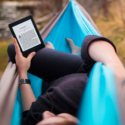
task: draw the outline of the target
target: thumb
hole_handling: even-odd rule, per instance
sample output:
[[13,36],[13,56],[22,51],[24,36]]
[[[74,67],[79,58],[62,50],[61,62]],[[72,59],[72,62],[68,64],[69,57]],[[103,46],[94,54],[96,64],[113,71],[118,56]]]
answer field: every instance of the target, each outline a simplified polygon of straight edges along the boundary
[[36,52],[33,52],[29,54],[27,58],[27,59],[31,61],[31,59],[35,56]]

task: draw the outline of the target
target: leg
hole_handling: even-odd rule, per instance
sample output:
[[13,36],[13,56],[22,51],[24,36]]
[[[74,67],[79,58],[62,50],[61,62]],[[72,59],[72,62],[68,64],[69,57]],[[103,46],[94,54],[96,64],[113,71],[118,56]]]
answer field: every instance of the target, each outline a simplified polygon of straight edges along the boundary
[[[35,56],[32,60],[31,62],[31,66],[29,70],[29,72],[43,79],[48,82],[49,82],[58,78],[69,74],[76,73],[82,64],[83,63],[82,59],[78,56],[62,52],[47,48],[46,48],[39,50]],[[10,59],[14,64],[15,62],[15,51],[14,44],[11,44],[8,48],[8,54],[10,58]]]
[[52,43],[51,42],[47,42],[46,44],[45,42],[45,47],[53,49],[55,49]]

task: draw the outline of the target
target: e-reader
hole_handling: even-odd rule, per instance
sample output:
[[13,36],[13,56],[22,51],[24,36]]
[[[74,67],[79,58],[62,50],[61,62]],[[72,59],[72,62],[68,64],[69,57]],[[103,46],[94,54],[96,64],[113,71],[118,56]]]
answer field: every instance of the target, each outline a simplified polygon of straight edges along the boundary
[[35,51],[36,52],[41,49],[45,47],[45,46],[42,39],[40,34],[37,28],[32,16],[28,16],[24,18],[10,24],[9,25],[10,30],[14,38],[16,38],[19,45],[21,51],[23,55],[23,56],[27,57],[30,53]]

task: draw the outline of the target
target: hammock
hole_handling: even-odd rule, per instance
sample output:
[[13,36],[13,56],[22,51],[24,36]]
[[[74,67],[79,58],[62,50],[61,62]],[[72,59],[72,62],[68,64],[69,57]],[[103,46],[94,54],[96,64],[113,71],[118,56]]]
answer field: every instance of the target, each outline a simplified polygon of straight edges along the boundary
[[115,82],[112,70],[109,68],[108,68],[101,63],[96,63],[93,68],[89,77],[89,78],[86,89],[85,89],[81,103],[80,109],[78,115],[78,117],[81,123],[78,125],[123,125],[122,123],[121,116],[118,103],[117,92],[115,84]]
[[[44,41],[45,42],[49,41],[52,42],[56,50],[62,51],[64,52],[71,53],[71,50],[69,46],[66,41],[66,38],[72,39],[78,47],[81,47],[81,45],[84,39],[87,35],[101,35],[99,31],[94,23],[91,18],[82,6],[78,3],[76,1],[70,0],[69,2],[59,14],[55,15],[55,16],[40,32],[42,37]],[[94,123],[103,123],[103,119],[104,120],[107,121],[110,119],[110,122],[106,122],[105,121],[106,125],[112,125],[110,124],[116,125],[118,123],[121,123],[119,110],[119,107],[116,100],[117,100],[116,92],[115,87],[115,82],[112,83],[114,87],[113,89],[109,89],[108,88],[107,84],[111,84],[110,83],[106,81],[105,83],[105,87],[100,89],[97,88],[101,85],[99,80],[94,88],[93,85],[94,83],[91,81],[96,78],[98,75],[98,79],[101,80],[102,76],[101,70],[104,66],[100,64],[95,64],[98,66],[95,66],[91,74],[90,80],[89,81],[87,85],[87,88],[84,94],[81,104],[82,104],[80,109],[81,109],[78,114],[78,118],[80,119],[81,123],[80,125],[84,125],[82,124],[85,123],[85,125],[94,125]],[[22,108],[21,104],[20,93],[18,89],[17,91],[17,84],[13,91],[17,92],[17,97],[11,97],[13,98],[13,102],[11,102],[14,106],[14,110],[12,105],[11,106],[10,114],[5,113],[3,116],[1,111],[0,114],[0,121],[2,124],[2,118],[7,118],[6,124],[5,124],[5,120],[3,121],[4,125],[9,125],[11,121],[11,125],[20,125],[20,123],[22,115]],[[31,84],[31,86],[36,97],[37,98],[41,93],[42,79],[39,78],[28,73],[28,77],[31,81],[31,83],[35,83],[36,84]],[[102,93],[99,91],[104,91],[108,92],[109,96],[112,103],[108,103],[108,100],[106,103],[108,104],[104,105],[103,106],[102,102],[105,102],[106,96],[104,97],[100,95]],[[105,68],[105,74],[103,75],[103,79],[107,80],[107,74],[111,76],[108,80],[112,80],[114,79],[112,73],[109,68]],[[92,114],[95,110],[97,105],[101,105],[99,109],[102,110],[103,107],[107,109],[102,114],[98,112],[96,112],[93,116]],[[91,95],[89,95],[89,91],[96,96],[98,92],[100,94],[99,98],[91,98]],[[101,116],[101,120],[96,122],[97,116]],[[111,119],[104,116],[108,114],[109,113],[111,118]],[[90,97],[90,102],[89,100],[85,101],[86,100],[86,96]],[[88,103],[90,107],[90,109],[88,108],[85,110],[85,106],[86,108]],[[5,76],[1,81],[2,82],[6,81],[6,80]],[[7,71],[9,71],[13,69],[7,67]],[[108,110],[110,107],[111,109],[110,112],[114,112],[110,114]],[[83,110],[84,110],[89,114],[85,115]],[[7,64],[10,65],[14,65],[13,67],[16,69],[14,64]],[[95,76],[93,72],[98,72]],[[117,123],[115,124],[114,124],[114,118],[116,122]],[[3,89],[2,85],[1,87],[0,85],[0,89]],[[108,91],[112,90],[112,94]],[[89,119],[90,117],[91,122],[90,124]],[[11,80],[15,82],[15,79]],[[15,99],[15,103],[14,105],[14,98]],[[17,70],[14,71],[14,75],[16,71]],[[96,88],[96,94],[95,92],[94,94],[95,90]],[[6,77],[6,72],[5,73],[4,77],[5,75]],[[13,114],[12,115],[12,110],[13,110]],[[112,106],[115,108],[111,108]],[[92,107],[95,106],[94,108]]]

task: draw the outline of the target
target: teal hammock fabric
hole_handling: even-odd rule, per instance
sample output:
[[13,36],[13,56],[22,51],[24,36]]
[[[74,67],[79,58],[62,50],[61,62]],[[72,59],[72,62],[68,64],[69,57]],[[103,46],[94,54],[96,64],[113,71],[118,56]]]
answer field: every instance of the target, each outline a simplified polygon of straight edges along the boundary
[[80,124],[77,125],[122,125],[122,121],[120,115],[119,105],[118,102],[116,86],[113,73],[111,69],[109,68],[108,68],[101,63],[96,63],[93,68],[90,74],[88,82],[82,98],[81,103],[80,109],[78,115],[79,121],[80,119]]
[[[65,39],[68,38],[72,39],[75,43],[77,46],[81,47],[81,45],[84,39],[87,35],[99,35],[98,33],[89,22],[81,11],[80,9],[75,2],[76,1],[71,0],[68,5],[66,9],[63,14],[58,21],[45,40],[44,42],[50,41],[51,42],[52,42],[56,50],[59,50],[65,52],[71,53],[71,51],[69,45],[67,44]],[[20,94],[18,89],[17,96],[15,103],[14,110],[12,118],[11,125],[20,125],[20,123],[22,115],[22,109],[20,95]],[[36,97],[37,99],[41,92],[42,80],[39,78],[30,74],[28,74],[29,79],[30,79],[32,84],[31,86]],[[116,110],[115,107],[114,110]],[[98,104],[100,103],[99,101]],[[111,79],[113,79],[112,77]],[[82,119],[81,117],[80,119]]]
[[56,24],[55,26],[49,34],[45,41],[45,42],[49,41],[52,42],[56,50],[62,51],[65,52],[71,53],[71,50],[65,39],[68,38],[72,39],[75,43],[77,46],[81,47],[81,45],[84,39],[87,35],[99,35],[98,33],[89,22],[84,15],[78,6],[75,2],[76,1],[70,1],[70,4],[69,2],[68,6],[63,14],[59,20]]

